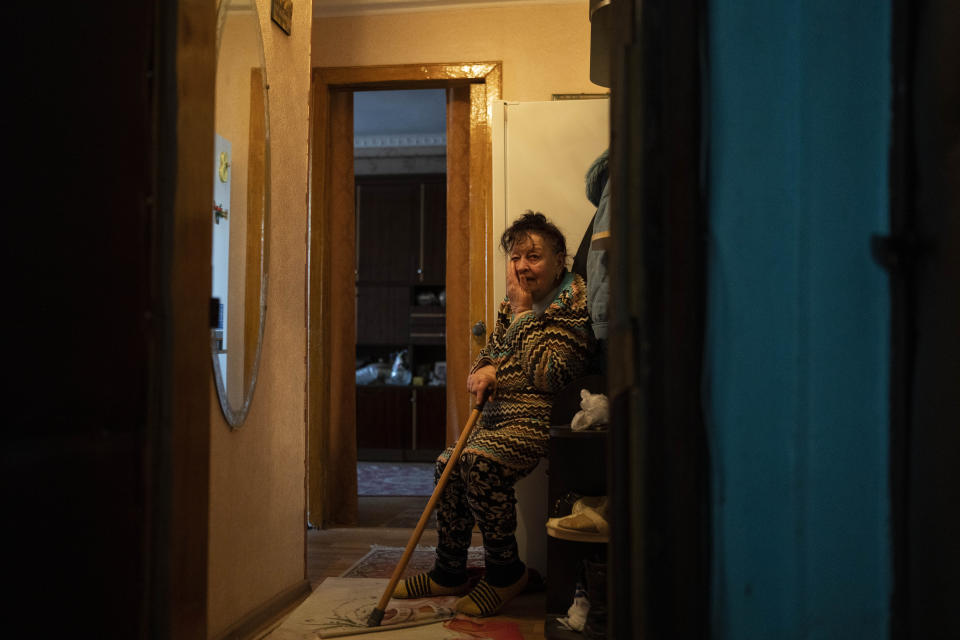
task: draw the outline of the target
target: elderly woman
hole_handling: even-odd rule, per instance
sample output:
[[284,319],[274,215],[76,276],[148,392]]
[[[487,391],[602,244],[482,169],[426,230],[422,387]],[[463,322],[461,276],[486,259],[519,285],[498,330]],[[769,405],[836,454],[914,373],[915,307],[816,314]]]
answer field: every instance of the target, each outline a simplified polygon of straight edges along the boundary
[[[527,212],[505,231],[500,242],[507,255],[506,300],[501,303],[495,328],[467,378],[467,390],[480,400],[488,392],[492,393],[458,461],[438,502],[438,548],[433,570],[399,582],[393,596],[403,598],[467,594],[455,603],[455,610],[471,615],[491,615],[525,588],[529,576],[526,567],[519,557],[515,533],[517,522],[514,484],[532,471],[547,451],[550,413],[554,395],[583,372],[593,346],[584,279],[565,268],[566,250],[564,235],[540,213]],[[485,576],[469,591],[466,563],[474,523],[482,532],[485,555]],[[437,459],[436,478],[440,477],[453,451],[449,448]]]

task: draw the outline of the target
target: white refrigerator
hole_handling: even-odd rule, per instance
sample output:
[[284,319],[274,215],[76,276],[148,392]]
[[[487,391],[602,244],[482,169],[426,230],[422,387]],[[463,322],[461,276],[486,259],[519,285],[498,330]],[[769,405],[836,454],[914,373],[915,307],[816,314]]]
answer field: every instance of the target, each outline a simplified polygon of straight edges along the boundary
[[[505,256],[499,247],[499,238],[507,226],[527,209],[541,212],[558,226],[565,236],[570,263],[597,208],[586,198],[585,176],[592,163],[609,145],[609,98],[532,102],[495,102],[492,126],[493,154],[493,241],[494,305],[505,297]],[[517,540],[521,557],[530,566],[546,576],[547,463],[544,459],[535,471],[516,484],[518,519]]]

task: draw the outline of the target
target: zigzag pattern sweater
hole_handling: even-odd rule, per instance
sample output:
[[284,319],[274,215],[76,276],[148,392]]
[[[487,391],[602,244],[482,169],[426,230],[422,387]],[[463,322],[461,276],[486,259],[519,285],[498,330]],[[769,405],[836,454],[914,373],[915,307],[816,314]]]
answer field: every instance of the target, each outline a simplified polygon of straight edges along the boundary
[[539,317],[531,310],[514,317],[508,299],[501,302],[494,331],[470,371],[492,363],[496,368],[497,385],[495,394],[487,403],[464,450],[492,459],[511,468],[530,471],[546,453],[549,438],[550,416],[554,395],[583,373],[594,343],[586,301],[586,286],[582,276],[567,271],[555,298]]

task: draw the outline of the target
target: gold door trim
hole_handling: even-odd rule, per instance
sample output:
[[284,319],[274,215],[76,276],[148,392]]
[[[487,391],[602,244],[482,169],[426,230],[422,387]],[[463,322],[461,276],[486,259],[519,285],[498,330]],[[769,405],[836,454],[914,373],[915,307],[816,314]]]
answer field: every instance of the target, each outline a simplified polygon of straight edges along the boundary
[[357,501],[355,467],[356,449],[354,353],[355,337],[354,280],[355,244],[353,218],[352,95],[354,90],[447,88],[448,98],[448,233],[447,254],[461,250],[456,260],[448,260],[447,289],[452,292],[468,290],[469,296],[447,296],[447,324],[457,329],[448,333],[447,441],[452,443],[470,410],[463,380],[481,342],[470,338],[467,349],[452,340],[463,340],[477,318],[492,327],[491,281],[493,240],[490,232],[492,222],[491,123],[494,102],[501,96],[501,62],[482,62],[325,68],[312,70],[312,128],[306,325],[307,331],[307,518],[314,527],[356,522]]

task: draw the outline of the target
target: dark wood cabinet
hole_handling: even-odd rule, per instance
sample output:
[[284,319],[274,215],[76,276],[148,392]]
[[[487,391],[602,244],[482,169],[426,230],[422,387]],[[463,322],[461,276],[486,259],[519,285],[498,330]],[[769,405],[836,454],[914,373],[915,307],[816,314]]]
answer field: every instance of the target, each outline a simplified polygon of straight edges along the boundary
[[419,305],[418,294],[438,294],[445,288],[446,175],[414,175],[410,176],[360,176],[356,184],[357,212],[357,304],[357,344],[385,345],[424,344],[443,345],[445,341],[445,312],[439,304]]
[[411,344],[442,344],[445,339],[445,310],[438,305],[421,306],[409,307],[409,336]]
[[357,281],[362,282],[444,285],[445,276],[446,194],[446,175],[387,176],[361,176],[356,179],[356,197]]
[[[559,394],[553,408],[548,455],[548,516],[553,517],[569,514],[572,500],[580,496],[607,496],[607,465],[608,430],[573,431],[568,421],[580,409],[580,389],[585,388],[594,393],[606,393],[606,382],[602,376],[594,375],[577,380]],[[547,552],[549,575],[547,580],[545,638],[552,640],[583,639],[583,634],[564,629],[555,619],[566,616],[573,601],[579,571],[584,560],[589,558],[593,562],[607,562],[607,543],[572,541],[547,535]],[[564,423],[559,424],[562,415]]]
[[[356,326],[358,364],[379,359],[389,364],[391,354],[406,349],[412,375],[417,375],[419,369],[445,359],[445,310],[435,298],[429,305],[418,302],[419,295],[438,295],[445,288],[446,175],[358,176],[356,180]],[[360,460],[432,460],[445,446],[446,390],[444,386],[392,386],[378,384],[357,387],[357,441]]]
[[[548,494],[551,517],[569,514],[570,494],[578,496],[606,496],[606,445],[607,431],[572,431],[569,424],[550,428]],[[577,571],[584,557],[606,553],[606,544],[575,542],[548,536],[548,560],[551,572],[547,595],[547,612],[564,614],[572,603]]]
[[357,343],[361,345],[402,345],[408,342],[410,337],[410,292],[406,285],[394,285],[357,283],[356,331]]
[[412,441],[412,417],[413,407],[410,388],[404,387],[376,386],[368,387],[357,386],[357,449],[374,450],[378,449],[399,450],[410,449]]
[[409,284],[417,270],[417,249],[420,233],[419,229],[420,187],[416,181],[393,178],[367,177],[357,179],[355,194],[356,202],[357,282]]
[[362,460],[382,460],[431,461],[445,448],[446,416],[446,389],[442,386],[405,386],[374,385],[357,387],[357,437],[358,457]]
[[415,428],[414,433],[416,437],[413,448],[429,452],[440,452],[445,448],[446,416],[446,387],[438,386],[431,387],[426,386],[414,389],[415,397]]
[[419,227],[420,234],[419,246],[423,256],[418,255],[419,269],[417,284],[444,285],[445,281],[446,193],[445,175],[440,179],[423,180],[423,212]]

